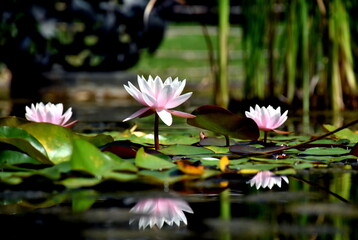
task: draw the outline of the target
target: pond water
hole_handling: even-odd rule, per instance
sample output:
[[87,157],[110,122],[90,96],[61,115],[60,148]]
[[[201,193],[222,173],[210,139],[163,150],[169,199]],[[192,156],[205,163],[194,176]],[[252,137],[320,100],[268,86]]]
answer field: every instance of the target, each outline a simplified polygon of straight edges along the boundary
[[[85,188],[69,190],[60,187],[54,189],[45,182],[38,185],[27,184],[19,186],[0,185],[0,213],[1,239],[23,239],[27,238],[46,239],[179,239],[301,239],[358,239],[358,189],[355,185],[358,181],[358,162],[348,164],[336,163],[328,168],[302,169],[293,176],[288,176],[287,181],[280,181],[280,186],[276,184],[270,189],[266,187],[257,189],[255,185],[251,186],[249,182],[253,175],[241,176],[228,174],[219,179],[213,179],[167,185],[147,186],[114,182],[105,182],[94,188]],[[121,122],[124,117],[129,115],[139,107],[123,101],[112,100],[100,103],[86,102],[67,102],[66,106],[73,106],[74,118],[80,120],[75,131],[86,132],[121,131],[130,126]],[[307,119],[311,123],[309,129],[301,116],[293,116],[287,123],[287,129],[299,133],[308,132],[312,134],[322,131],[319,126],[323,123],[331,123],[335,121],[341,124],[354,117],[350,112],[345,119],[340,116],[330,116],[320,113],[314,113]],[[3,116],[13,114],[19,116],[24,113],[24,107],[28,102],[15,103],[3,101],[0,108]],[[146,123],[152,121],[144,119],[139,127],[143,130],[148,129]],[[177,127],[183,127],[183,122],[178,121]],[[156,206],[152,212],[148,211],[151,206]],[[135,211],[141,207],[143,211]]]

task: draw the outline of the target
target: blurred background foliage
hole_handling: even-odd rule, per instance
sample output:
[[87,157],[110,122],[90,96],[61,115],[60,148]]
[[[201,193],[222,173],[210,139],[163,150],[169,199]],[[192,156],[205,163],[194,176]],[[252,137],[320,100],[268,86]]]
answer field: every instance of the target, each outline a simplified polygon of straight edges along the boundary
[[[3,0],[0,12],[0,61],[11,73],[11,97],[33,97],[37,89],[49,83],[43,72],[59,70],[66,72],[76,72],[80,71],[101,72],[126,71],[146,75],[177,76],[188,79],[188,85],[199,91],[209,90],[213,103],[235,109],[237,103],[252,100],[257,102],[286,104],[294,108],[307,112],[311,109],[328,109],[337,110],[358,108],[357,91],[357,66],[358,48],[356,39],[358,35],[358,3],[354,0],[198,0],[109,0],[105,1],[89,0]],[[195,66],[198,70],[192,71]]]

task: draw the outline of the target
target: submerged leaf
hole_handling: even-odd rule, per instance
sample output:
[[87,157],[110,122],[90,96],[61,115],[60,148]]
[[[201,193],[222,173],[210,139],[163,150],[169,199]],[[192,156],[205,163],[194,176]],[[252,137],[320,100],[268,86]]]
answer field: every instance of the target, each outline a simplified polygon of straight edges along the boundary
[[198,108],[191,113],[197,117],[195,118],[187,119],[187,123],[193,126],[208,130],[222,135],[229,136],[240,139],[254,140],[258,139],[259,135],[259,130],[257,125],[254,120],[244,117],[239,117],[238,115],[234,114],[226,109],[217,106],[211,105],[206,105]]

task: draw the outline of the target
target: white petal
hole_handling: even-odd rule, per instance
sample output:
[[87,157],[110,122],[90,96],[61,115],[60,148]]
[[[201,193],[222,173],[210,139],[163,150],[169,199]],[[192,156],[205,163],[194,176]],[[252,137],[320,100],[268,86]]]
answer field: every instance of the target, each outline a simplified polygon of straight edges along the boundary
[[157,113],[162,121],[168,126],[171,126],[172,124],[172,120],[173,122],[172,116],[169,112],[165,110],[160,110],[162,111],[157,111]]

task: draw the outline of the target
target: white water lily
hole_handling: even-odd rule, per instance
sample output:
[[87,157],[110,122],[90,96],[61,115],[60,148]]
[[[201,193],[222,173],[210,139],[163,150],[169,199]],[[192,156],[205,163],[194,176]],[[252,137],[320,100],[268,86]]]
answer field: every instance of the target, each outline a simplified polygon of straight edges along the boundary
[[279,107],[275,110],[270,104],[267,108],[265,107],[260,107],[256,105],[254,110],[251,106],[250,111],[246,111],[245,113],[246,117],[250,118],[254,120],[258,126],[260,130],[265,131],[270,131],[272,130],[279,133],[282,131],[274,130],[277,128],[281,126],[287,119],[287,115],[288,111],[286,110],[282,115],[281,112],[281,108]]
[[172,125],[172,114],[180,117],[187,118],[191,118],[196,117],[191,114],[173,110],[170,110],[180,105],[186,101],[192,96],[192,92],[186,93],[180,96],[185,86],[187,80],[179,81],[177,77],[173,80],[169,76],[164,82],[158,76],[153,79],[152,76],[149,76],[147,81],[144,77],[137,76],[137,80],[139,88],[135,87],[131,82],[128,82],[128,86],[124,84],[124,87],[129,94],[140,103],[146,106],[146,107],[139,110],[127,118],[122,121],[127,121],[133,119],[137,117],[146,116],[151,114],[156,113],[165,124],[169,126]]
[[265,188],[267,187],[271,189],[274,185],[277,185],[279,187],[281,187],[282,180],[283,180],[287,183],[289,183],[287,176],[282,176],[276,175],[273,173],[269,171],[260,171],[250,180],[246,183],[250,184],[251,187],[255,185],[258,190],[260,187]]
[[135,220],[139,220],[139,229],[144,229],[148,227],[152,228],[156,226],[160,229],[165,223],[171,226],[176,225],[179,227],[181,222],[187,226],[187,219],[184,212],[193,213],[193,211],[189,205],[184,200],[172,198],[150,198],[139,201],[130,211],[130,212],[138,214],[144,214],[130,220],[131,225]]
[[67,123],[71,117],[72,115],[72,108],[69,108],[64,114],[63,111],[63,103],[53,104],[50,102],[45,105],[42,102],[34,104],[36,105],[32,104],[30,109],[27,105],[26,107],[26,111],[25,116],[27,120],[35,122],[46,122],[66,127],[70,127],[78,121],[73,121],[69,123]]

